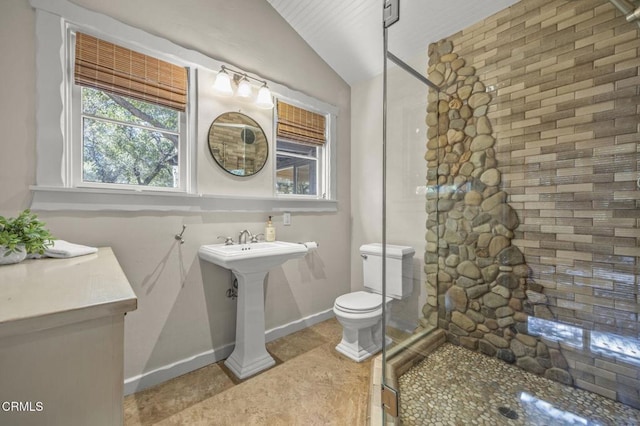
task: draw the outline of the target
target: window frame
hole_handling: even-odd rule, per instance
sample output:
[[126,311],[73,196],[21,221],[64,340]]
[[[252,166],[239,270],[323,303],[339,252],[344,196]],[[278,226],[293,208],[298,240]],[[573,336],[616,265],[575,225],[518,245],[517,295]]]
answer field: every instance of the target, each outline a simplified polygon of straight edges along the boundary
[[[192,69],[187,64],[181,63],[156,52],[148,52],[136,45],[132,45],[94,32],[88,32],[76,25],[68,24],[66,28],[65,59],[65,69],[66,105],[65,120],[67,124],[68,136],[65,141],[66,149],[70,156],[67,160],[68,164],[68,181],[71,188],[86,188],[124,190],[140,192],[158,192],[187,193],[189,189],[189,169],[191,165],[189,159],[190,124],[195,125],[192,110],[192,99],[197,97],[192,90],[191,79]],[[121,184],[102,182],[84,182],[83,177],[83,156],[84,144],[83,135],[82,86],[75,84],[74,77],[75,53],[75,35],[78,31],[83,32],[132,50],[136,50],[162,60],[184,66],[187,70],[187,106],[184,112],[180,111],[178,159],[179,183],[178,187],[160,187],[148,185]],[[94,89],[104,92],[104,90]]]
[[[127,126],[129,123],[106,119],[107,118],[95,117],[82,112],[82,87],[72,83],[70,104],[72,112],[69,118],[72,130],[71,135],[70,148],[72,157],[71,164],[71,186],[77,188],[95,188],[169,192],[186,192],[187,168],[187,148],[188,140],[186,128],[188,120],[186,112],[179,112],[180,119],[178,132],[166,131],[177,135],[179,139],[178,152],[178,187],[169,187],[101,182],[84,181],[84,118],[113,123],[117,125]],[[137,127],[160,132],[164,130],[131,123],[131,127]],[[93,89],[103,92],[99,89]]]
[[[334,128],[335,117],[332,113],[288,97],[275,95],[276,101],[280,100],[288,104],[325,116],[325,128],[326,142],[322,145],[316,145],[288,139],[279,139],[277,135],[278,116],[276,107],[274,107],[273,136],[274,145],[273,149],[274,153],[273,171],[274,187],[274,195],[279,198],[333,200],[332,194],[335,192],[335,176],[331,176],[335,169],[331,167],[332,159],[332,147],[335,136],[335,126]],[[277,174],[278,170],[277,163],[278,154],[282,152],[278,150],[278,144],[279,140],[284,142],[316,147],[317,151],[316,159],[316,171],[317,195],[305,194],[283,194],[278,192],[277,181]],[[294,157],[298,157],[284,152],[282,154]]]

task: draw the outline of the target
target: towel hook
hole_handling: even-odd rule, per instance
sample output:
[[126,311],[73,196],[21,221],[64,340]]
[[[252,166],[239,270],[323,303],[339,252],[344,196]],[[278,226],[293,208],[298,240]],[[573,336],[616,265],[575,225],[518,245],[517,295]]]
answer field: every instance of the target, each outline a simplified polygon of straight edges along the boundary
[[183,224],[182,227],[182,231],[178,234],[175,235],[174,238],[179,241],[180,241],[181,244],[185,244],[184,243],[183,235],[187,226]]

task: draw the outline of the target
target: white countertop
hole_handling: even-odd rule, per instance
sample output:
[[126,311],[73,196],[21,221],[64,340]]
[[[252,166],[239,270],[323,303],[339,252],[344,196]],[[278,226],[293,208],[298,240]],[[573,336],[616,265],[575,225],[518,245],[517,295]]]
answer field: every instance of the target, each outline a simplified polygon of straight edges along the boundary
[[26,260],[17,264],[0,266],[0,337],[47,329],[106,316],[121,314],[137,309],[137,298],[110,247],[99,249],[97,253],[68,259],[59,259],[47,258]]

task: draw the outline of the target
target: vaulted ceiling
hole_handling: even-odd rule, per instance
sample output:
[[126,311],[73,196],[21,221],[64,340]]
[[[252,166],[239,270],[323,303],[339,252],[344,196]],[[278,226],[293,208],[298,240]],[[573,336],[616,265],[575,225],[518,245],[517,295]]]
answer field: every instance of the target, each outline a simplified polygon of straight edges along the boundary
[[[352,85],[381,73],[383,68],[383,43],[382,16],[383,0],[267,0],[275,9],[326,62],[348,83]],[[428,44],[461,30],[515,3],[515,0],[400,0],[400,21],[389,28],[389,50],[401,59],[406,60],[422,53],[426,55]]]

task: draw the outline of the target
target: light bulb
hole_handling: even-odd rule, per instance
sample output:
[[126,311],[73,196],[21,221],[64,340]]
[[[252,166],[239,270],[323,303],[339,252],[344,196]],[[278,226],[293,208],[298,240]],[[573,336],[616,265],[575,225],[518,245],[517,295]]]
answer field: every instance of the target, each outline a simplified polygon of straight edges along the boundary
[[256,105],[260,108],[269,109],[274,107],[274,106],[270,90],[265,83],[260,89],[256,101]]
[[214,83],[213,88],[215,92],[222,96],[233,96],[233,91],[231,85],[230,77],[228,73],[223,68],[217,75]]
[[252,88],[250,83],[246,77],[244,77],[239,83],[236,95],[242,98],[247,98],[251,97],[252,93]]

